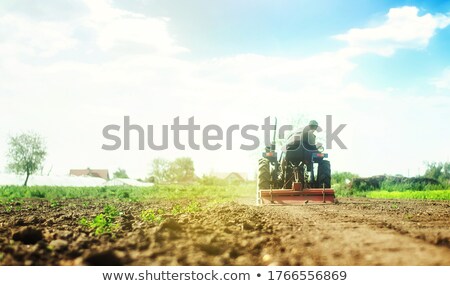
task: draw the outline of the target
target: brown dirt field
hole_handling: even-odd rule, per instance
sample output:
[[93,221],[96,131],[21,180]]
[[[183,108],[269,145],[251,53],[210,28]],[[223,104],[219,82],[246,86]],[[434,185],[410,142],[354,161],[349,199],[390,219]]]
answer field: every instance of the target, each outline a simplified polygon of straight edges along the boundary
[[[59,206],[52,206],[48,201],[26,200],[19,206],[0,206],[0,265],[450,265],[450,202],[352,199],[341,199],[338,205],[277,206],[253,206],[249,204],[227,203],[204,209],[194,213],[171,214],[165,215],[165,221],[160,224],[142,221],[140,211],[151,208],[163,208],[169,213],[172,203],[156,202],[141,203],[123,202],[67,200],[60,202]],[[79,223],[82,217],[93,217],[101,212],[106,204],[113,204],[123,213],[118,220],[120,226],[113,236],[109,234],[95,235]]]

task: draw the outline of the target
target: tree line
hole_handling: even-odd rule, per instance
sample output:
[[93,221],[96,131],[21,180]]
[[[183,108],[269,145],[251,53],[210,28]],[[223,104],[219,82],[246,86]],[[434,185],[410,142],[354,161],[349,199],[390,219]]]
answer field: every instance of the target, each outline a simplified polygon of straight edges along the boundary
[[[23,185],[27,186],[30,176],[42,169],[47,153],[47,149],[45,141],[41,136],[35,133],[29,132],[10,137],[8,141],[7,165],[6,167],[7,171],[20,175],[25,175],[25,179]],[[170,161],[160,158],[153,160],[152,167],[152,171],[149,177],[144,181],[163,183],[167,182],[174,183],[187,183],[195,180],[195,172],[193,160],[187,156]],[[113,178],[129,178],[125,169],[120,168],[113,173]]]
[[[24,187],[26,186],[30,176],[42,168],[44,162],[47,155],[47,148],[44,139],[36,133],[29,132],[10,137],[8,142],[7,165],[7,170],[16,174],[25,175]],[[171,161],[161,158],[154,159],[152,163],[152,170],[149,176],[145,181],[159,183],[187,183],[192,182],[196,179],[193,159],[186,157],[182,157]],[[450,162],[432,162],[427,164],[427,168],[423,177],[433,179],[440,182],[445,186],[450,185]],[[341,184],[354,180],[359,175],[348,172],[335,172],[332,176],[333,183]],[[120,168],[112,174],[114,178],[128,178],[126,170]],[[209,181],[215,178],[204,177],[203,179]]]

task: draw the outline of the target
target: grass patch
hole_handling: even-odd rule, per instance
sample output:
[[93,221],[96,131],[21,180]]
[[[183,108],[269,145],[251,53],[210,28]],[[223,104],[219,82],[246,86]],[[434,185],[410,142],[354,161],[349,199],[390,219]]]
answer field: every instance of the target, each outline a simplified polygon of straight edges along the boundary
[[383,190],[384,191],[372,191],[364,193],[366,198],[389,199],[411,199],[434,200],[450,200],[450,190],[437,190],[415,191],[410,190],[406,191],[391,191],[391,192]]
[[46,186],[32,186],[28,187],[18,186],[0,186],[0,198],[12,199],[29,198],[37,198],[46,199],[52,201],[56,201],[60,199],[72,199],[77,198],[94,199],[103,198],[105,199],[114,198],[122,200],[136,200],[144,196],[148,192],[148,188],[130,187],[102,186],[104,187],[68,187]]
[[[161,185],[152,187],[152,191],[146,195],[146,198],[155,199],[173,200],[182,199],[186,199],[198,201],[204,199],[222,201],[228,201],[244,197],[251,197],[255,196],[256,188],[255,184],[246,184],[225,186],[203,185]],[[196,208],[193,205],[191,207]]]
[[157,185],[150,187],[114,186],[94,187],[60,187],[34,186],[30,187],[16,186],[0,186],[0,199],[9,200],[15,200],[25,198],[35,198],[46,199],[53,202],[63,199],[72,199],[76,198],[81,199],[115,199],[123,201],[141,201],[151,199],[173,200],[184,199],[194,200],[205,199],[212,201],[228,201],[243,197],[254,197],[256,187],[254,183],[247,183],[247,184],[223,186],[205,185],[191,184],[193,185]]

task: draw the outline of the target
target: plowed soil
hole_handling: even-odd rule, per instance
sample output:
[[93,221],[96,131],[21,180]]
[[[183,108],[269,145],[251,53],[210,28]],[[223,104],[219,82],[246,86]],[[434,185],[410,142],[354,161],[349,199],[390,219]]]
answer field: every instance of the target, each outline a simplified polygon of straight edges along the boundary
[[[341,199],[337,205],[267,206],[255,206],[243,203],[226,203],[203,208],[193,213],[170,214],[172,203],[162,202],[149,202],[145,203],[97,201],[65,200],[56,205],[40,200],[27,200],[16,206],[0,206],[0,265],[450,265],[450,202],[373,200],[363,199]],[[114,204],[122,213],[118,220],[119,228],[112,234],[96,235],[85,226],[80,225],[80,218],[92,218],[101,212],[106,204]],[[162,223],[143,221],[140,215],[142,211],[151,208],[158,208],[167,210]]]

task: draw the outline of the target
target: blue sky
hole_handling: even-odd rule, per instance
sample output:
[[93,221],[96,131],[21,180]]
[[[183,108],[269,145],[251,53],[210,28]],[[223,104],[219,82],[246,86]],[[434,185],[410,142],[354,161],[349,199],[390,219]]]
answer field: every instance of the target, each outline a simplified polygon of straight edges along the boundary
[[[389,8],[410,5],[418,7],[422,15],[426,13],[442,13],[450,10],[450,1],[323,1],[277,1],[275,6],[273,1],[230,1],[216,2],[195,0],[189,1],[189,5],[181,5],[176,1],[116,1],[117,5],[135,11],[158,17],[169,17],[173,25],[169,28],[180,42],[186,43],[192,50],[188,57],[201,58],[230,56],[239,53],[255,53],[273,56],[301,57],[332,50],[345,45],[331,37],[354,27],[365,27],[378,24],[384,21]],[[405,86],[418,81],[422,84],[433,73],[446,67],[450,61],[450,54],[448,50],[448,40],[450,36],[450,28],[433,37],[426,51],[402,51],[392,58],[382,58],[370,55],[357,60],[360,65],[354,75],[370,86],[392,86],[395,77],[397,86]]]
[[[171,29],[179,41],[187,44],[193,50],[187,57],[200,58],[229,56],[238,53],[257,53],[262,55],[301,57],[332,50],[344,45],[331,37],[353,27],[364,27],[377,24],[384,21],[386,12],[392,7],[399,7],[407,5],[413,5],[419,8],[421,14],[450,11],[450,1],[368,1],[277,1],[275,6],[274,1],[227,1],[221,3],[208,1],[190,1],[189,8],[174,1],[137,1],[115,2],[120,6],[136,11],[144,12],[151,16],[160,16],[172,18]],[[446,67],[450,61],[450,54],[447,50],[450,29],[446,29],[434,37],[425,51],[403,51],[393,58],[381,58],[377,56],[367,56],[358,60],[360,66],[355,73],[364,83],[374,86],[383,85],[387,87],[392,86],[392,79],[396,78],[396,85],[405,86],[417,81],[423,83],[429,75]]]
[[197,57],[222,56],[248,52],[268,55],[293,56],[302,56],[326,50],[340,45],[330,37],[354,27],[364,27],[372,24],[376,25],[384,20],[386,12],[391,8],[411,5],[419,8],[422,13],[442,13],[450,10],[450,2],[444,1],[372,1],[368,0],[336,1],[236,1],[219,1],[193,0],[188,4],[178,1],[113,1],[117,6],[154,17],[169,17],[173,25],[169,28],[181,42],[185,43],[192,48],[192,54]]
[[[232,124],[261,124],[266,116],[277,116],[281,124],[314,118],[323,123],[327,114],[332,114],[336,124],[348,124],[341,136],[349,148],[328,150],[334,170],[351,171],[365,176],[386,173],[415,175],[424,171],[424,161],[443,161],[449,159],[450,85],[450,2],[440,1],[139,1],[73,1],[37,1],[21,0],[0,3],[0,120],[10,123],[0,126],[0,153],[5,155],[7,136],[31,129],[45,136],[49,146],[49,156],[44,167],[58,174],[66,174],[70,168],[126,168],[133,177],[144,177],[149,171],[151,160],[158,157],[192,156],[200,174],[214,171],[243,171],[253,175],[258,152],[170,150],[164,152],[146,151],[103,151],[100,147],[104,142],[101,131],[106,124],[119,124],[127,114],[137,124],[158,126],[169,123],[177,116],[186,119],[194,115],[201,124],[219,124],[225,128]],[[0,172],[4,169],[5,163],[1,154]]]

